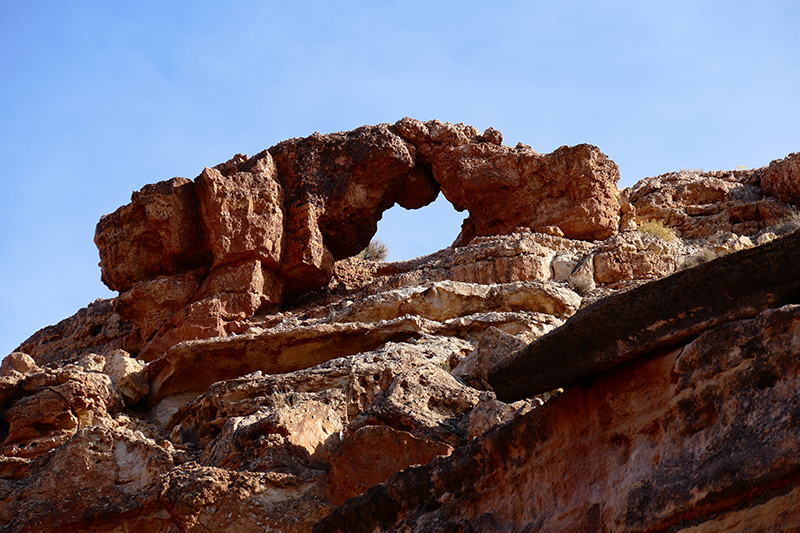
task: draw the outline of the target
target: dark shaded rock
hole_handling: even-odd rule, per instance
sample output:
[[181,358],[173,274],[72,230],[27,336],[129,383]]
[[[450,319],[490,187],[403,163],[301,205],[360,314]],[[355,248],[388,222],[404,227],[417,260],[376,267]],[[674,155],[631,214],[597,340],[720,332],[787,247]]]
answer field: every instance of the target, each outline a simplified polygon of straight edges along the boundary
[[[413,148],[385,124],[376,126],[365,126],[349,132],[324,135],[316,134],[306,138],[285,141],[269,149],[278,169],[278,175],[285,192],[288,241],[281,272],[286,278],[290,292],[300,292],[321,286],[317,279],[329,280],[332,266],[326,251],[336,260],[355,255],[365,247],[377,230],[377,223],[383,211],[393,205],[415,163]],[[410,199],[412,195],[407,190],[403,197]]]
[[800,279],[797,275],[797,266],[800,262],[800,234],[794,234],[759,247],[732,254],[600,301],[579,311],[562,326],[551,332],[490,371],[488,380],[501,401],[514,401],[573,383],[582,378],[596,374],[623,362],[658,349],[677,345],[707,329],[728,321],[755,316],[764,309],[800,301]]
[[315,526],[313,532],[365,532],[536,531],[540,533],[570,531],[751,531],[794,530],[800,523],[798,496],[800,489],[800,458],[796,446],[800,423],[800,362],[797,357],[800,305],[765,310],[755,318],[731,322],[709,330],[684,347],[624,364],[598,376],[592,384],[576,385],[542,407],[494,429],[448,456],[436,458],[429,465],[409,468],[345,504]]

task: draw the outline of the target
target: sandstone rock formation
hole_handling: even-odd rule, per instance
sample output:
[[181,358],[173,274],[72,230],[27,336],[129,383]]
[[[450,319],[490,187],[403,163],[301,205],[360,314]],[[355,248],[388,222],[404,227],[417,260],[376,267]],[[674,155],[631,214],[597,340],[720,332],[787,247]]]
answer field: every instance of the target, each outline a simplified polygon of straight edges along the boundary
[[[541,156],[527,146],[503,147],[500,131],[404,118],[398,123],[285,141],[250,158],[242,155],[202,172],[194,181],[178,178],[142,187],[129,204],[102,218],[96,233],[103,279],[120,296],[94,302],[71,317],[34,334],[0,364],[0,531],[514,531],[769,531],[800,528],[797,451],[800,332],[800,291],[793,273],[798,248],[795,155],[753,171],[683,172],[648,178],[619,194],[617,166],[593,146],[579,145]],[[395,203],[412,210],[432,202],[439,193],[469,214],[453,246],[428,256],[390,264],[351,257],[369,242],[383,211]]]

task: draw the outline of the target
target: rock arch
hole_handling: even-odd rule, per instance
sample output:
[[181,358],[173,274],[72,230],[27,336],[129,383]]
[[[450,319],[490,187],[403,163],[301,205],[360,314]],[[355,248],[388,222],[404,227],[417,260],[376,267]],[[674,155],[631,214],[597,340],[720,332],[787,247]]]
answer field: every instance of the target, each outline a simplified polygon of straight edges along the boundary
[[473,126],[405,118],[392,125],[364,126],[351,131],[286,140],[250,158],[239,154],[226,162],[205,170],[193,181],[181,177],[146,186],[133,194],[131,203],[100,219],[96,232],[103,283],[120,293],[117,305],[120,315],[138,325],[146,344],[139,356],[149,361],[180,340],[236,333],[237,321],[328,284],[335,261],[355,255],[368,244],[384,211],[396,204],[411,210],[433,203],[440,191],[457,210],[469,213],[455,244],[465,244],[475,236],[509,233],[518,227],[559,232],[572,239],[602,240],[617,232],[619,221],[618,167],[596,147],[584,144],[541,155],[522,143],[513,148],[502,145],[502,134],[491,127],[481,134]]

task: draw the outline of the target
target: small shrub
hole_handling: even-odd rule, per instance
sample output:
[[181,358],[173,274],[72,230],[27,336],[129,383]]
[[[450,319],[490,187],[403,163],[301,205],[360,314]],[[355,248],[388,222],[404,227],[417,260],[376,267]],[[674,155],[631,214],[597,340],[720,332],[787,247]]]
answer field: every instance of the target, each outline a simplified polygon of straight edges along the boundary
[[666,241],[672,241],[678,239],[678,237],[675,231],[660,221],[654,220],[643,222],[638,229],[642,232],[662,239]]
[[367,247],[357,254],[357,258],[366,260],[377,261],[383,261],[388,257],[389,249],[387,245],[378,239],[372,239]]
[[800,229],[800,211],[792,208],[792,212],[772,227],[772,230],[776,235],[781,236],[787,235]]
[[684,260],[682,265],[682,269],[688,269],[710,261],[716,258],[716,253],[711,250],[707,249],[703,249],[697,253],[692,255],[688,257]]

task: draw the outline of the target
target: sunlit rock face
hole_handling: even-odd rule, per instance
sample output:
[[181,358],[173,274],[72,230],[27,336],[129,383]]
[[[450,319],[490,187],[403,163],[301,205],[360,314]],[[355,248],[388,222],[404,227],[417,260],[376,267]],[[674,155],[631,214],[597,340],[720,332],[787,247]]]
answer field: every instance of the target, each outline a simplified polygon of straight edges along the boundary
[[[498,130],[405,118],[396,123],[288,140],[251,157],[239,154],[191,179],[175,178],[146,186],[96,227],[103,282],[120,292],[34,334],[0,365],[0,528],[5,531],[500,531],[767,531],[800,529],[798,472],[800,315],[796,266],[800,261],[794,154],[756,171],[667,173],[618,192],[618,167],[596,147],[580,145],[541,155],[525,145],[506,147]],[[392,263],[358,259],[383,212],[396,203],[410,210],[432,203],[440,192],[467,216],[452,246],[425,257]]]

